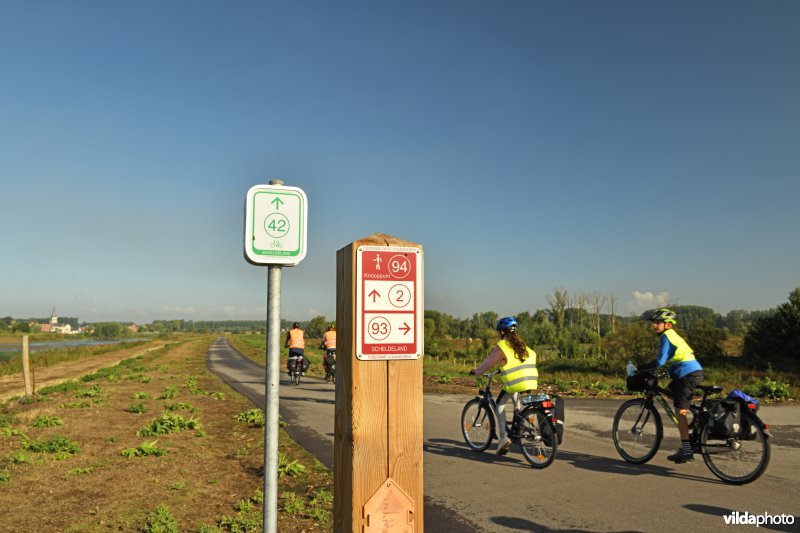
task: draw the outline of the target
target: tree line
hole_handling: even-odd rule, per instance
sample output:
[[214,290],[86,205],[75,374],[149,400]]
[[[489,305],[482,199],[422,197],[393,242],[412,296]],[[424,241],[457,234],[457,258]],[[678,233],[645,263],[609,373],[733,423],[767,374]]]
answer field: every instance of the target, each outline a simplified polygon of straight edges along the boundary
[[[566,289],[558,288],[546,298],[550,307],[533,312],[523,311],[517,314],[518,332],[528,345],[561,358],[584,358],[621,359],[639,356],[651,357],[655,354],[657,339],[650,330],[648,319],[654,309],[647,310],[638,316],[621,316],[616,313],[616,298],[597,293],[570,295]],[[789,301],[767,311],[732,310],[724,316],[705,306],[668,304],[678,315],[678,327],[699,357],[716,358],[724,355],[723,344],[730,336],[743,337],[741,355],[744,361],[756,367],[796,370],[800,361],[800,287],[790,292]],[[494,312],[475,313],[470,319],[460,319],[439,311],[429,310],[425,312],[425,352],[435,356],[441,351],[448,355],[469,355],[464,352],[451,354],[447,339],[478,339],[485,355],[498,338],[494,328],[499,316]]]
[[[657,340],[650,330],[646,319],[653,310],[648,310],[638,316],[622,316],[617,313],[615,297],[594,292],[590,294],[579,293],[572,295],[565,289],[557,288],[547,298],[548,308],[517,313],[518,332],[529,345],[563,358],[617,358],[654,353]],[[790,293],[788,301],[773,309],[762,311],[733,310],[722,316],[709,307],[693,305],[666,305],[678,313],[678,327],[699,356],[713,357],[723,355],[722,344],[729,336],[743,336],[742,355],[756,364],[794,368],[800,358],[800,286]],[[499,315],[493,311],[478,312],[465,319],[435,310],[425,310],[424,315],[424,338],[427,355],[438,355],[451,349],[447,340],[466,339],[479,341],[474,349],[487,351],[497,340],[495,328]],[[266,334],[266,320],[234,320],[202,321],[174,320],[158,320],[139,326],[139,333],[171,334],[180,333],[248,332]],[[122,338],[136,334],[127,327],[132,323],[101,322],[89,324],[94,336],[100,338]],[[332,321],[321,315],[299,323],[309,338],[320,338]],[[33,320],[16,320],[8,316],[0,319],[0,331],[19,332]],[[293,321],[281,319],[281,328],[288,331]],[[78,324],[78,318],[70,317],[63,321]]]

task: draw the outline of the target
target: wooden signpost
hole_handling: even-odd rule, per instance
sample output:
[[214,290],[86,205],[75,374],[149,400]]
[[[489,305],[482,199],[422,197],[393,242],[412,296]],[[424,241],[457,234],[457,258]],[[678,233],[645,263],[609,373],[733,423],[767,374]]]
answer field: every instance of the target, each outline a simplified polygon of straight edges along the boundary
[[423,532],[422,368],[423,338],[423,266],[421,246],[383,234],[373,234],[337,251],[337,373],[335,419],[335,480],[334,529],[338,532]]

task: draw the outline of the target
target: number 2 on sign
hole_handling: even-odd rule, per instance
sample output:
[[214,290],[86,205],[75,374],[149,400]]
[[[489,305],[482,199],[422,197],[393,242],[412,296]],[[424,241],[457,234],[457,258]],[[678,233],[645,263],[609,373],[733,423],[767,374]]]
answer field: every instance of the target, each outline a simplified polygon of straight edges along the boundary
[[399,308],[406,307],[411,301],[411,290],[405,285],[401,284],[397,284],[392,286],[389,292],[389,302],[395,307]]
[[389,269],[392,276],[399,279],[405,278],[411,272],[411,267],[409,259],[401,255],[394,255],[389,262]]

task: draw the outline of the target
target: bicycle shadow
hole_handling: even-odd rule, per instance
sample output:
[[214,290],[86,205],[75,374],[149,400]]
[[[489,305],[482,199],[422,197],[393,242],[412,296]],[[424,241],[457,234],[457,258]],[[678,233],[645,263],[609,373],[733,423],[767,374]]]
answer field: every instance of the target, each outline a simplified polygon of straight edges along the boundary
[[633,464],[620,459],[599,456],[576,452],[572,452],[559,449],[556,456],[556,461],[566,462],[577,468],[603,473],[628,476],[641,476],[648,475],[681,479],[698,482],[718,484],[723,482],[715,478],[707,478],[679,471],[673,468],[650,464]]
[[485,452],[476,452],[471,449],[463,442],[450,439],[429,439],[423,442],[423,452],[429,452],[438,455],[476,461],[486,464],[495,463],[506,464],[506,466],[530,469],[530,465],[522,457],[517,445],[513,445],[506,455],[495,455],[496,443],[496,439]]
[[[541,533],[596,533],[592,530],[578,529],[572,528],[564,529],[552,528],[521,518],[502,516],[489,518],[492,522],[511,531],[517,531]],[[642,533],[642,530],[617,530],[609,533]]]
[[282,377],[280,383],[281,387],[280,396],[280,401],[293,402],[307,402],[321,404],[335,405],[335,397],[325,398],[314,398],[303,392],[310,390],[314,392],[326,392],[335,393],[334,385],[324,382],[324,380],[314,377],[307,377],[298,385],[292,385],[289,380]]
[[[624,460],[558,449],[555,462],[568,464],[576,468],[597,472],[625,476],[643,476],[647,475],[680,479],[697,482],[719,484],[723,482],[714,478],[707,478],[679,471],[673,468],[649,464],[639,465],[628,463]],[[470,449],[465,443],[451,439],[430,439],[423,442],[423,451],[439,455],[481,462],[486,464],[491,463],[505,464],[511,466],[528,469],[530,465],[518,454],[519,450],[518,445],[512,445],[508,455],[499,456],[494,453],[496,446],[496,440],[485,452],[476,452]]]
[[326,404],[335,405],[335,399],[324,399],[308,397],[284,396],[282,395],[280,399],[283,402],[291,403],[296,402],[308,402],[318,404]]

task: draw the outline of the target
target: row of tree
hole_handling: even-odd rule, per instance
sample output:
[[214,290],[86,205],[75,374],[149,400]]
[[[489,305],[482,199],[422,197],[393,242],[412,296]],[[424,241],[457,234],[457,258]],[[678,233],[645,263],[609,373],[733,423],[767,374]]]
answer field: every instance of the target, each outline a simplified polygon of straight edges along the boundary
[[[523,311],[516,315],[519,333],[529,345],[554,351],[559,358],[591,357],[614,358],[653,353],[656,341],[645,320],[651,309],[639,316],[617,316],[615,298],[597,293],[570,296],[566,289],[558,288],[546,298],[550,307],[533,312]],[[692,305],[669,305],[678,315],[678,326],[697,353],[706,356],[722,355],[722,343],[729,335],[744,336],[743,356],[761,364],[793,366],[800,361],[800,287],[791,292],[788,302],[768,311],[733,310],[723,316],[708,307]],[[492,311],[476,313],[470,318],[463,319],[434,310],[424,312],[424,330],[426,353],[437,355],[451,339],[477,339],[481,349],[488,350],[498,337],[495,328],[499,315]],[[194,321],[190,320],[156,320],[139,328],[139,332],[165,334],[180,332],[200,333],[219,332],[265,332],[267,322],[259,320]],[[94,336],[101,338],[122,338],[134,334],[128,327],[130,323],[104,322],[91,324]],[[331,322],[324,316],[318,316],[300,323],[308,338],[320,338]],[[0,331],[19,331],[33,321],[0,317]],[[287,331],[292,325],[291,321],[281,319],[281,328]],[[78,318],[69,318],[77,328]]]
[[[650,330],[647,320],[653,310],[648,310],[638,316],[621,317],[616,314],[616,299],[595,293],[570,297],[566,289],[557,289],[547,299],[551,307],[533,312],[524,311],[516,315],[518,332],[529,345],[554,351],[558,357],[572,358],[579,357],[623,358],[655,353],[657,339]],[[756,366],[767,366],[796,371],[800,363],[800,287],[789,294],[789,301],[773,309],[765,311],[734,310],[722,316],[709,307],[671,304],[667,306],[678,313],[678,325],[692,347],[702,357],[713,357],[723,355],[723,342],[730,336],[744,337],[742,355],[746,361]],[[425,329],[426,351],[435,353],[442,340],[450,338],[480,339],[482,349],[487,350],[497,337],[494,328],[499,315],[493,312],[476,313],[469,319],[459,319],[441,312],[429,310],[425,312]]]
[[[625,358],[636,356],[653,356],[658,340],[651,330],[647,319],[653,310],[648,310],[638,316],[617,316],[615,299],[594,293],[570,298],[566,289],[557,289],[548,298],[549,308],[532,312],[524,311],[517,314],[518,332],[529,345],[554,352],[557,357],[572,358],[582,357]],[[800,362],[800,287],[789,295],[789,301],[774,309],[763,311],[733,310],[723,316],[707,306],[668,304],[678,315],[678,328],[699,356],[711,358],[724,355],[723,342],[731,336],[744,337],[743,351],[732,355],[743,355],[745,360],[757,366],[771,365],[776,368],[795,370]],[[448,353],[451,339],[472,339],[480,341],[473,347],[485,354],[498,337],[495,328],[499,315],[491,311],[474,314],[471,318],[463,319],[434,310],[426,310],[424,328],[426,352],[431,355],[446,353],[453,355],[468,355],[472,343],[461,353]],[[321,337],[329,322],[323,315],[301,323],[309,337]],[[284,328],[290,325],[284,320]]]

